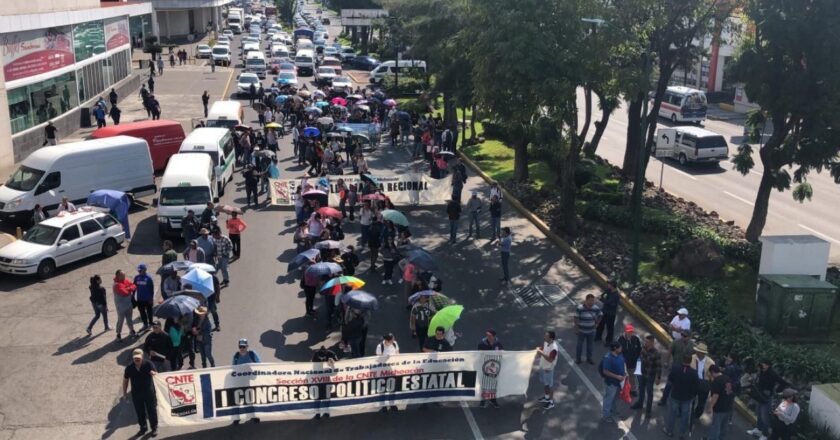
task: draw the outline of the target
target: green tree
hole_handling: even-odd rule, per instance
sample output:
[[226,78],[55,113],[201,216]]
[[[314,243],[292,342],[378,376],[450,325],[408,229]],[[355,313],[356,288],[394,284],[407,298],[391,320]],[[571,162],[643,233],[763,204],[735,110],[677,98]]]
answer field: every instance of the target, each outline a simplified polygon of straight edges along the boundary
[[[751,219],[745,237],[754,243],[761,236],[766,220],[772,190],[784,191],[796,184],[793,195],[799,202],[811,198],[812,190],[806,178],[811,171],[830,170],[835,182],[840,183],[840,163],[837,158],[840,148],[840,133],[834,127],[840,127],[840,78],[837,74],[840,64],[840,37],[835,29],[840,17],[840,8],[836,0],[812,0],[805,2],[792,2],[788,0],[750,0],[748,7],[748,17],[755,25],[755,35],[750,44],[736,59],[730,70],[734,80],[744,82],[748,98],[763,109],[749,117],[753,140],[758,137],[765,122],[772,127],[772,134],[758,150],[763,169]],[[735,168],[744,175],[754,167],[753,147],[742,144],[735,158]]]

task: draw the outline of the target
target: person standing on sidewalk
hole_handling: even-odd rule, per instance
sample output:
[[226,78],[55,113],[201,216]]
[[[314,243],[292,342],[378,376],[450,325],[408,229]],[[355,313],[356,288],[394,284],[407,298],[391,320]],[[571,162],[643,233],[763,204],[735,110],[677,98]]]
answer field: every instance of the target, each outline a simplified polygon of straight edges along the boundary
[[501,263],[503,273],[503,277],[500,281],[504,284],[508,284],[510,282],[509,267],[509,263],[512,244],[512,237],[510,227],[506,227],[502,229],[499,244]]
[[157,60],[157,68],[160,75],[161,76],[163,76],[165,63],[162,57],[160,55]]
[[450,228],[450,234],[449,238],[448,243],[453,244],[457,243],[456,235],[457,237],[457,232],[458,222],[460,218],[461,213],[461,209],[460,202],[452,198],[448,203],[446,207],[446,212],[449,220]]
[[796,391],[790,388],[786,388],[782,393],[782,401],[773,412],[771,419],[772,432],[769,440],[792,440],[796,434],[795,429],[795,423],[800,412],[800,407],[796,402]]
[[[683,338],[673,340],[669,349],[669,356],[672,367],[678,365],[679,360],[686,356],[692,357],[694,350],[694,344],[691,338],[691,332],[688,330],[682,330],[681,334]],[[671,384],[667,382],[658,405],[661,406],[666,406],[670,393]]]
[[148,431],[147,422],[151,427],[150,437],[156,437],[158,428],[157,405],[153,379],[157,372],[153,364],[144,358],[143,349],[137,348],[132,351],[132,363],[125,368],[122,387],[123,399],[128,399],[128,385],[131,384],[132,401],[136,412],[140,429],[135,438],[141,438]]
[[678,310],[676,315],[672,320],[669,325],[671,332],[672,338],[677,341],[683,337],[682,330],[691,330],[691,323],[688,317],[688,310],[684,307]]
[[116,89],[112,88],[109,94],[109,101],[112,106],[113,106],[117,105],[118,101],[118,95],[115,90]]
[[102,281],[100,275],[95,275],[90,278],[90,283],[89,287],[90,295],[89,299],[93,308],[95,314],[86,329],[87,336],[91,336],[93,326],[98,320],[102,316],[105,331],[111,330],[108,324],[106,290],[102,286]]
[[554,331],[545,331],[543,345],[537,348],[537,357],[539,361],[540,379],[544,389],[544,396],[537,401],[544,405],[544,409],[548,410],[555,407],[555,403],[553,399],[553,393],[555,370],[559,353],[559,345],[556,340],[556,335]]
[[[502,351],[503,347],[497,336],[497,332],[492,329],[487,329],[485,332],[485,337],[478,343],[477,350],[482,351]],[[486,407],[488,403],[495,408],[500,408],[495,395],[489,399],[485,399],[483,398],[479,406],[482,408]]]
[[215,249],[216,261],[216,267],[221,273],[223,278],[221,284],[225,286],[230,285],[228,268],[233,247],[231,239],[221,234],[220,228],[214,228],[212,236]]
[[202,95],[201,98],[203,106],[204,113],[204,117],[207,118],[208,116],[208,109],[210,97],[208,92],[209,91],[205,90]]
[[154,298],[154,281],[147,273],[147,267],[144,263],[137,266],[138,274],[134,278],[133,282],[136,287],[136,303],[143,325],[139,332],[143,332],[149,328],[154,319],[152,310]]
[[617,342],[611,342],[609,346],[609,352],[604,357],[601,364],[599,372],[604,379],[605,385],[602,408],[602,421],[614,424],[615,420],[613,416],[617,415],[616,410],[616,405],[622,384],[627,376],[626,363],[622,354],[622,346]]
[[762,440],[766,440],[766,435],[770,432],[771,424],[771,415],[770,410],[774,394],[781,388],[787,384],[784,381],[772,367],[772,363],[767,360],[762,360],[758,362],[759,371],[757,385],[755,391],[750,395],[757,404],[756,417],[757,415],[757,424],[755,428],[747,431],[747,433]]
[[117,270],[115,273],[113,288],[114,302],[117,313],[116,336],[117,342],[122,341],[121,332],[124,322],[127,322],[130,332],[129,336],[133,338],[136,334],[133,323],[133,297],[136,287],[131,281],[126,278],[125,273],[121,270]]
[[473,191],[471,196],[467,203],[467,210],[470,216],[469,223],[468,238],[472,237],[473,224],[475,224],[475,231],[476,229],[475,237],[476,239],[480,238],[480,229],[479,216],[481,212],[482,206],[481,200],[478,197],[478,191]]
[[176,64],[176,58],[174,53],[170,51],[169,55],[170,67],[174,68]]
[[232,246],[233,257],[236,259],[240,258],[241,254],[241,233],[247,228],[247,224],[239,217],[237,212],[232,212],[231,217],[226,222],[226,226],[228,230],[229,236]]
[[601,309],[595,303],[595,297],[591,294],[587,294],[585,298],[584,303],[577,306],[574,318],[575,332],[577,336],[576,353],[576,363],[580,364],[584,343],[586,346],[587,362],[594,365],[592,348],[595,331],[602,317]]
[[594,340],[600,342],[604,329],[606,329],[606,335],[604,341],[604,346],[607,347],[613,342],[615,324],[620,297],[615,285],[610,283],[601,296],[602,310],[603,316],[598,324],[595,335]]
[[700,342],[694,348],[694,352],[692,359],[691,367],[697,371],[698,377],[698,387],[697,398],[693,414],[694,419],[700,418],[704,412],[710,389],[713,377],[709,369],[716,364],[712,359],[708,357],[708,349],[705,343]]
[[668,411],[666,417],[666,424],[663,430],[667,437],[673,437],[675,425],[679,417],[678,435],[681,439],[685,437],[688,432],[691,415],[691,406],[697,394],[697,372],[691,366],[691,355],[686,354],[681,360],[679,365],[673,366],[669,374],[668,381],[671,386],[670,395],[668,399]]
[[638,376],[638,400],[630,409],[645,409],[645,416],[649,419],[651,412],[654,389],[654,385],[659,385],[661,378],[662,361],[660,352],[656,347],[655,338],[651,333],[645,337],[645,343],[640,354],[641,366],[641,375]]
[[708,440],[725,440],[728,434],[730,423],[732,418],[734,401],[735,395],[730,378],[725,375],[717,365],[710,366],[710,373],[713,379],[711,385],[711,396],[709,401],[712,412],[712,420],[709,429],[709,433]]
[[494,195],[491,199],[489,207],[489,211],[491,219],[491,241],[501,238],[501,202],[499,198]]
[[625,360],[628,373],[627,378],[630,382],[631,388],[631,396],[636,396],[635,385],[635,372],[637,363],[640,359],[640,355],[642,350],[642,343],[640,339],[634,332],[634,326],[629,323],[625,325],[624,332],[616,341],[622,346],[622,355]]

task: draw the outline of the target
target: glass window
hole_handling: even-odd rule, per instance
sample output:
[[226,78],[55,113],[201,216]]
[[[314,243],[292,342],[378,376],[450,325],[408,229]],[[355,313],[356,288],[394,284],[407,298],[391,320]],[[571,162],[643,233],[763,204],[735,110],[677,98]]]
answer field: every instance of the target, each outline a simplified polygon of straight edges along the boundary
[[47,80],[10,90],[8,95],[12,132],[16,133],[46,122],[78,106],[78,99],[75,72],[69,72]]
[[75,57],[77,63],[98,54],[104,53],[106,48],[105,43],[104,28],[104,24],[102,20],[97,20],[89,22],[77,24],[73,26],[73,36]]
[[61,235],[60,240],[64,240],[71,241],[79,238],[80,236],[78,225],[73,225],[65,228]]
[[47,176],[38,188],[36,195],[43,193],[52,189],[58,188],[61,184],[61,176],[60,172],[52,172]]
[[103,90],[108,89],[114,82],[113,56],[105,59],[101,60],[103,83]]
[[102,226],[107,229],[108,228],[118,223],[117,222],[111,215],[106,215],[98,219]]
[[167,187],[161,189],[160,198],[160,205],[165,206],[199,205],[204,204],[210,201],[210,191],[208,187]]
[[55,241],[60,231],[59,228],[38,224],[29,229],[23,236],[23,240],[27,242],[44,245],[52,245]]
[[81,225],[82,233],[83,235],[87,235],[102,231],[101,226],[94,220],[87,220],[83,222],[82,221]]
[[5,184],[5,186],[15,190],[26,192],[32,190],[37,185],[44,173],[44,171],[39,170],[22,165],[9,177]]

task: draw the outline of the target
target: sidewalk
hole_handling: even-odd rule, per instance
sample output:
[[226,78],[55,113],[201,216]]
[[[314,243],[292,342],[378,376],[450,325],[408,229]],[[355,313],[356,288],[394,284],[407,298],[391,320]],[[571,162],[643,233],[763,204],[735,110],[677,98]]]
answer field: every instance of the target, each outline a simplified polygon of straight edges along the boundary
[[707,111],[707,118],[711,120],[724,121],[731,121],[746,120],[747,115],[739,113],[729,110],[723,108],[718,104],[709,104]]

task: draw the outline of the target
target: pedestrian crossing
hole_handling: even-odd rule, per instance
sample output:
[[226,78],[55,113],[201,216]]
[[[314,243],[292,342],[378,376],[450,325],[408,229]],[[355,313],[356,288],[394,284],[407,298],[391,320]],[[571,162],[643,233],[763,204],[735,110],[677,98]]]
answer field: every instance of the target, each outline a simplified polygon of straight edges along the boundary
[[568,293],[558,286],[554,285],[543,285],[532,283],[513,292],[514,295],[522,301],[526,307],[540,307],[553,306],[565,300],[571,301],[574,305],[574,301],[568,297]]

